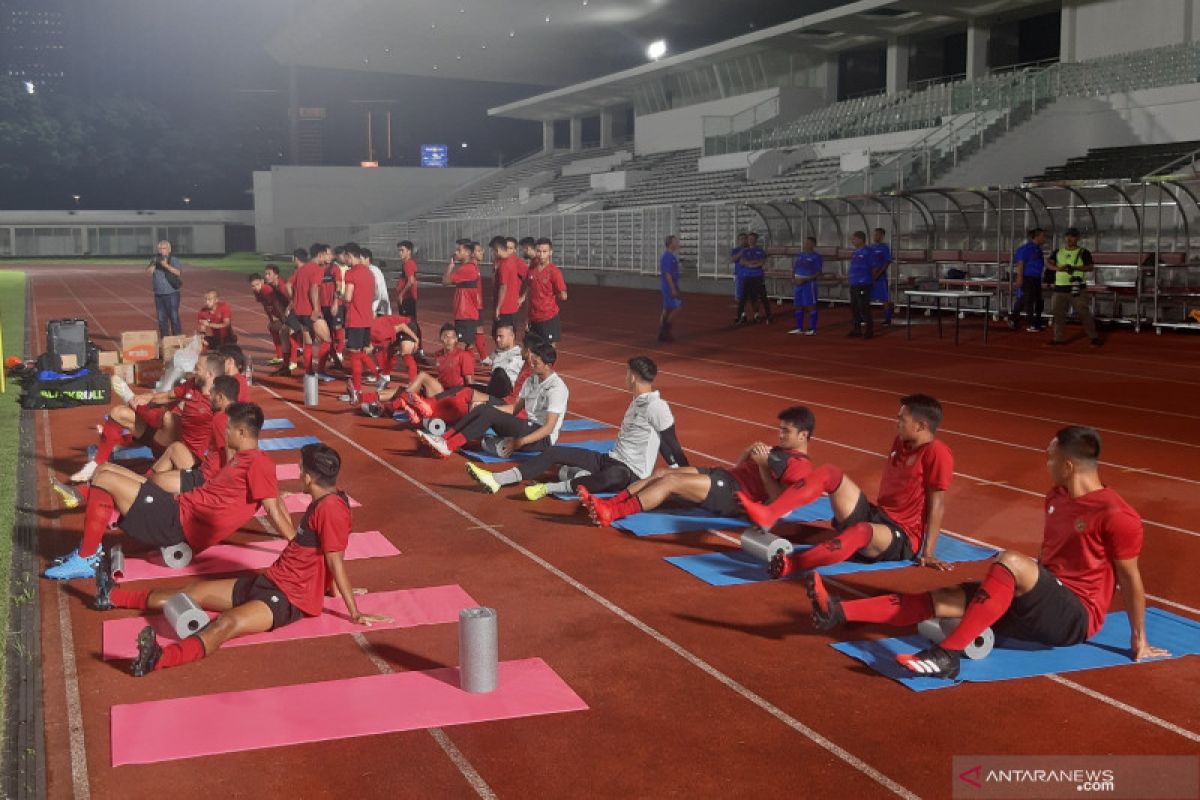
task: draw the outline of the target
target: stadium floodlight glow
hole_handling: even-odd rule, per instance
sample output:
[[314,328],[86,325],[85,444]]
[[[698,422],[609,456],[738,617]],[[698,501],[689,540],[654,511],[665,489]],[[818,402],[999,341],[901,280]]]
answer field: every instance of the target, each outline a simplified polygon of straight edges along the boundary
[[35,85],[33,81],[24,81],[24,87],[27,94],[35,94],[36,90]]
[[667,51],[667,45],[665,41],[661,39],[653,42],[647,47],[647,57],[651,60],[656,61],[663,57]]
[[468,147],[468,143],[466,142],[462,142],[461,144],[461,148],[463,149],[467,149]]

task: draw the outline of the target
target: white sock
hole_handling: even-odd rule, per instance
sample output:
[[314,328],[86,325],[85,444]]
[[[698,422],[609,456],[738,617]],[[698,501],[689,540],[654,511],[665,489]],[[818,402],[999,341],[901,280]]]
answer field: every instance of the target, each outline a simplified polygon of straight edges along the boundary
[[569,494],[573,492],[570,481],[562,481],[558,482],[548,483],[546,485],[549,494]]

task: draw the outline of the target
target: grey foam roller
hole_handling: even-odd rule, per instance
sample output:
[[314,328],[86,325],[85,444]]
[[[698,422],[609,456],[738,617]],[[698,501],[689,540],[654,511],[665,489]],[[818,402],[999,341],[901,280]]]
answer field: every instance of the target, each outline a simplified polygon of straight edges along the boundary
[[200,631],[208,624],[209,618],[206,612],[187,595],[183,593],[179,593],[169,598],[163,607],[163,612],[168,622],[179,639],[183,639]]
[[308,407],[317,407],[319,404],[319,382],[315,374],[305,374],[303,379],[304,393],[304,404]]
[[793,549],[792,542],[760,529],[752,528],[745,531],[740,538],[740,546],[743,551],[765,564],[769,563],[776,553],[790,554]]
[[124,577],[124,557],[121,545],[113,545],[109,552],[109,567],[110,577],[115,581],[121,581]]
[[430,434],[436,436],[444,436],[446,432],[447,428],[445,421],[439,418],[434,417],[425,421],[424,426],[425,430]]
[[495,609],[483,607],[461,609],[459,621],[460,664],[460,686],[465,692],[484,693],[494,691],[497,686],[498,658],[498,642],[497,617]]
[[160,548],[161,556],[165,565],[170,568],[175,569],[180,569],[188,565],[192,559],[193,553],[189,545],[183,543]]
[[[935,644],[940,644],[960,623],[960,619],[940,618],[931,618],[918,624],[917,633]],[[964,657],[973,660],[979,660],[985,658],[994,649],[995,639],[994,631],[989,627],[972,641],[963,652]]]

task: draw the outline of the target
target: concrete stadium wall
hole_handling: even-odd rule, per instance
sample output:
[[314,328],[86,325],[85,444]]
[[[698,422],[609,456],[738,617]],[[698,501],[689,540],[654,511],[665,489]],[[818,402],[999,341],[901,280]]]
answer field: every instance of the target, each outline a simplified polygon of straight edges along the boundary
[[703,147],[703,116],[732,116],[774,97],[780,98],[779,120],[792,119],[825,105],[824,89],[784,87],[774,88],[636,117],[634,137],[636,155],[640,155]]
[[1109,55],[1200,40],[1200,2],[1196,0],[1062,0],[1061,57],[1063,61],[1079,61]]

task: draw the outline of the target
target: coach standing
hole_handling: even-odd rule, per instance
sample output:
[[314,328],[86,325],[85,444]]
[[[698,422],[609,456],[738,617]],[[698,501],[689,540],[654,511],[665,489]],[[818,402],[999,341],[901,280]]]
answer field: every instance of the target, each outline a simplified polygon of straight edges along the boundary
[[156,257],[146,266],[146,272],[152,275],[152,284],[155,300],[158,328],[160,336],[179,335],[183,332],[179,313],[182,265],[178,258],[172,255],[170,242],[163,240],[158,243]]

